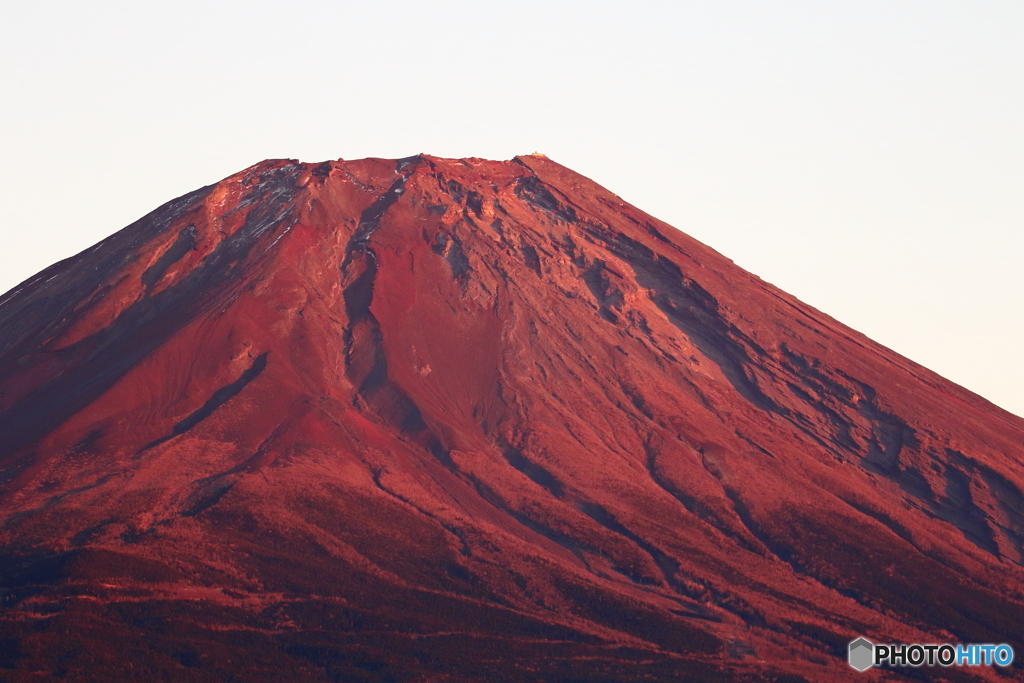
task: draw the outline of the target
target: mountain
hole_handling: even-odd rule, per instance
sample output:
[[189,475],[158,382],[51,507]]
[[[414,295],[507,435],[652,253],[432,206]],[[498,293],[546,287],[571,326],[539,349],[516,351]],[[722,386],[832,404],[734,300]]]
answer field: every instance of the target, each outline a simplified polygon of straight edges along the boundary
[[721,255],[550,159],[536,154],[507,162],[429,158],[324,162],[268,161],[168,203],[110,238],[40,273],[0,298],[0,681],[131,681],[829,681],[913,678],[1002,680],[995,670],[921,668],[859,674],[846,664],[846,643],[862,635],[876,642],[1009,643],[1024,653],[1024,422],[767,284]]

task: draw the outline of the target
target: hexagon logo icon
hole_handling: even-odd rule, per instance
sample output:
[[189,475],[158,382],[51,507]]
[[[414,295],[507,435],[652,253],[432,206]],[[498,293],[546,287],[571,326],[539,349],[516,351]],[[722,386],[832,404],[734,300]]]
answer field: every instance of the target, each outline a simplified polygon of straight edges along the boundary
[[863,637],[861,637],[849,643],[848,657],[848,661],[851,667],[861,672],[865,671],[873,666],[874,652],[874,644]]

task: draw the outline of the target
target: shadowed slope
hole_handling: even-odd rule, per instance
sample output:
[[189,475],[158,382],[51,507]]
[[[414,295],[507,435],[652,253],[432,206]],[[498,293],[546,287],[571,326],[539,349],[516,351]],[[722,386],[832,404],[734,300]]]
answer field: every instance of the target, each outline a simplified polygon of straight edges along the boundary
[[[541,156],[499,162],[418,157],[398,161],[266,162],[169,204],[86,252],[43,272],[0,300],[0,541],[6,549],[0,572],[7,651],[0,677],[129,680],[132,662],[167,680],[360,680],[840,680],[859,677],[845,664],[845,643],[859,635],[888,642],[1019,642],[1024,551],[1023,422],[779,291],[588,180]],[[914,675],[967,676],[962,672],[919,670]]]

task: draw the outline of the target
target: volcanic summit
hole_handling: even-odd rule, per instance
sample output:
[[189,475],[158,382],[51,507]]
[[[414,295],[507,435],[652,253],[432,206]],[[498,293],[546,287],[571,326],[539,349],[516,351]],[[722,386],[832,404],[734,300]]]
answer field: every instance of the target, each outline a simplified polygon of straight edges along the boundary
[[102,242],[41,272],[0,299],[0,681],[130,681],[824,681],[926,678],[962,680],[1020,675],[1020,668],[925,668],[858,673],[847,664],[847,643],[859,637],[890,643],[1010,643],[1024,657],[1024,422],[795,299],[554,161],[535,154],[507,162],[429,157],[324,162],[267,161],[169,203]]

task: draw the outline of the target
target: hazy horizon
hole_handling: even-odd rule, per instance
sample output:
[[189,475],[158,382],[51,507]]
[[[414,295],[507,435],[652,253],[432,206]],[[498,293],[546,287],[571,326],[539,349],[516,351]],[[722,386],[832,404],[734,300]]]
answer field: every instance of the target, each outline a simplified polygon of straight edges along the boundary
[[42,269],[86,248],[175,197],[221,179],[265,158],[325,159],[429,155],[505,159],[538,151],[607,187],[625,200],[716,249],[750,271],[866,335],[1019,415],[1024,415],[1024,364],[1014,361],[1024,324],[1013,309],[1024,290],[1024,150],[1022,78],[1024,74],[1024,5],[1008,2],[809,3],[699,2],[637,4],[524,2],[498,8],[461,2],[366,4],[312,2],[296,7],[234,1],[151,6],[120,2],[12,6],[0,31],[2,151],[0,293]]

